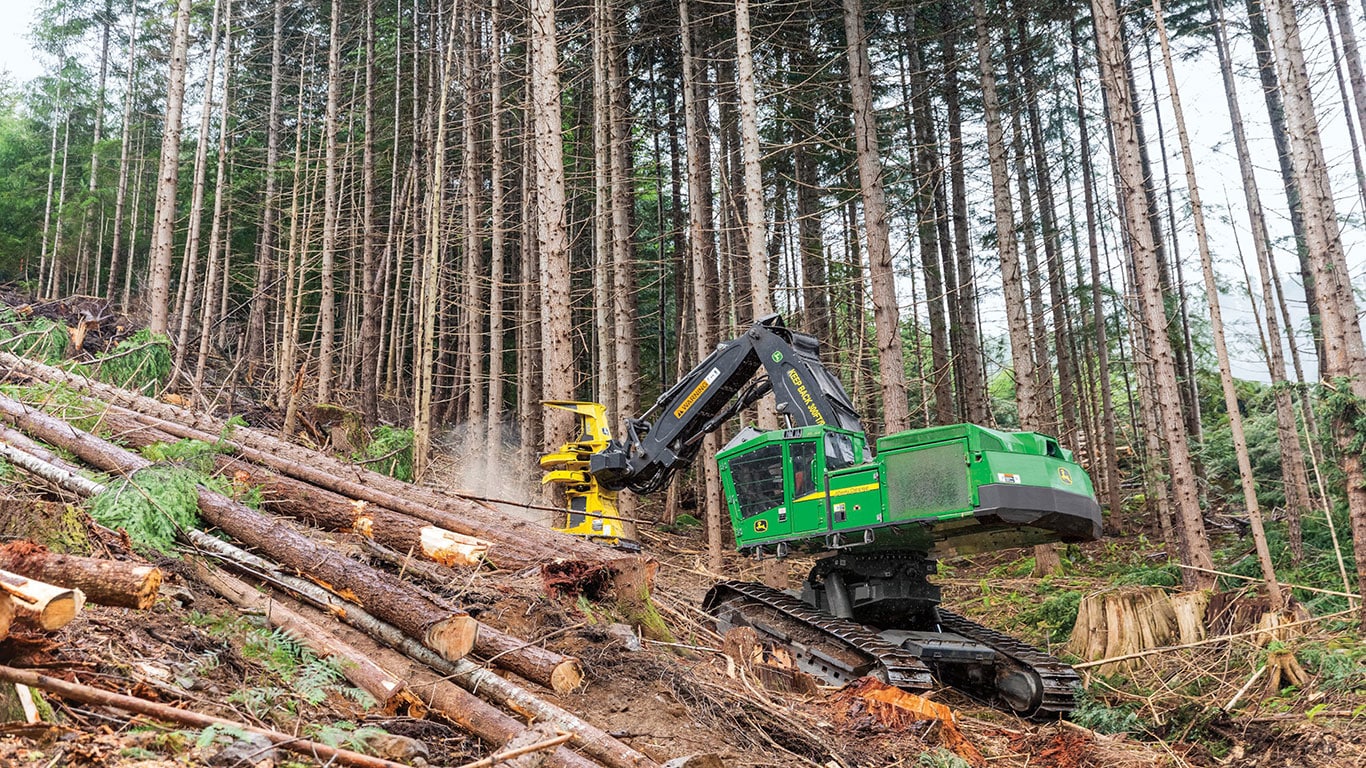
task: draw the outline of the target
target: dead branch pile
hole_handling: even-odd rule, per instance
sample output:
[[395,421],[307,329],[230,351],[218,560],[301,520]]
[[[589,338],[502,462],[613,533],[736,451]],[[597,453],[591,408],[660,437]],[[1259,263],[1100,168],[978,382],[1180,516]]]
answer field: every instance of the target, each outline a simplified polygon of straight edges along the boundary
[[[431,710],[482,739],[506,765],[649,767],[659,763],[537,694],[537,688],[565,695],[584,684],[579,662],[481,623],[460,607],[392,573],[357,560],[300,528],[300,523],[357,533],[409,557],[428,557],[432,567],[471,568],[580,563],[590,572],[650,572],[616,553],[537,526],[475,501],[404,484],[244,427],[229,428],[226,423],[10,356],[0,359],[12,376],[66,385],[93,396],[83,404],[99,418],[101,431],[116,432],[123,444],[138,446],[190,437],[219,446],[218,469],[240,486],[261,488],[267,504],[264,513],[201,485],[197,490],[199,516],[233,543],[190,529],[179,532],[187,550],[198,555],[191,570],[197,581],[247,612],[259,614],[323,657],[336,658],[351,683],[371,694],[383,709],[420,717]],[[143,608],[155,599],[162,572],[140,564],[58,555],[26,543],[0,547],[0,566],[73,585],[56,594],[37,591],[31,578],[0,570],[0,628],[41,606],[57,615],[74,615],[82,600]],[[47,447],[63,448],[86,466],[120,477],[151,467],[151,461],[31,406],[0,395],[0,418],[15,428],[0,430],[0,455],[45,483],[86,498],[107,490]],[[19,672],[10,676],[67,696],[85,695]],[[110,706],[162,716],[123,700]],[[532,719],[562,733],[527,727]],[[269,512],[282,513],[295,520],[289,524]],[[489,667],[499,667],[517,678],[496,674]]]

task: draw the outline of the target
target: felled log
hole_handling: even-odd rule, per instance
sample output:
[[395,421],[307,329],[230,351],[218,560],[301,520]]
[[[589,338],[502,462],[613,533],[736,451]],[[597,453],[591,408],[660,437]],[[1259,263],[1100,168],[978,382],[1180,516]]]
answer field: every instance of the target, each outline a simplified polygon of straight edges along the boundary
[[[573,714],[532,694],[524,688],[484,667],[465,659],[452,662],[442,659],[387,623],[338,599],[310,582],[283,574],[271,563],[196,530],[191,535],[207,549],[211,548],[258,574],[268,574],[271,583],[284,589],[409,658],[436,671],[442,680],[447,680],[530,719],[548,723],[575,734],[574,744],[594,759],[611,768],[655,768],[656,762]],[[413,689],[421,695],[416,677],[402,674]]]
[[84,595],[80,590],[61,587],[0,569],[0,591],[7,593],[14,605],[15,618],[32,622],[42,629],[48,631],[59,629],[72,621],[84,605]]
[[89,602],[101,605],[145,609],[154,603],[164,574],[159,568],[127,562],[55,553],[30,541],[16,541],[0,546],[0,568],[31,578],[82,591]]
[[[491,745],[501,747],[523,735],[527,729],[525,725],[501,711],[483,699],[428,668],[424,668],[400,652],[385,647],[370,639],[364,631],[348,633],[347,641],[392,675],[405,680],[408,687],[425,706]],[[596,764],[566,749],[560,748],[547,755],[546,765],[568,768],[587,768]],[[317,617],[319,622],[325,615],[316,609],[278,595],[278,600],[304,617]],[[348,610],[345,619],[356,612]],[[346,621],[354,626],[353,620]]]
[[0,365],[43,382],[59,382],[111,406],[107,418],[131,417],[175,436],[225,444],[243,459],[266,466],[280,473],[347,496],[417,517],[452,531],[490,541],[495,545],[490,556],[498,567],[519,568],[560,559],[608,562],[622,558],[619,554],[581,539],[552,531],[539,524],[470,499],[417,486],[339,460],[248,427],[228,427],[224,421],[0,351]]
[[524,641],[516,637],[481,624],[476,640],[474,651],[476,655],[498,666],[551,689],[560,694],[568,693],[578,688],[583,682],[582,668],[577,660]]
[[[480,654],[498,666],[560,693],[571,691],[581,685],[583,677],[578,661],[519,640],[490,627],[476,624],[475,642]],[[0,429],[0,440],[8,440],[16,445],[0,442],[0,452],[17,465],[46,479],[57,486],[89,496],[102,492],[102,486],[76,474],[72,466],[23,435],[8,429]],[[214,538],[187,532],[198,546],[220,554],[239,551]],[[458,609],[422,595],[437,606],[437,610],[455,613]],[[404,583],[405,588],[414,591],[412,587]]]
[[218,473],[258,487],[268,509],[329,529],[355,532],[401,552],[410,552],[446,566],[476,566],[489,555],[491,546],[489,542],[442,528],[422,520],[362,501],[355,501],[236,458],[221,456],[215,460]]
[[389,674],[364,653],[352,647],[326,629],[286,605],[268,598],[244,582],[201,562],[194,562],[192,566],[197,579],[225,599],[241,608],[262,614],[271,626],[279,628],[314,651],[319,657],[335,659],[345,678],[354,685],[370,694],[385,712],[392,713],[407,709],[417,717],[421,714],[410,711],[413,706],[422,707],[421,703],[408,689],[404,681]]
[[[276,519],[201,487],[198,492],[199,509],[205,520],[240,541],[257,548],[342,595],[364,605],[449,660],[460,658],[471,650],[478,624],[473,618],[438,605],[405,582],[389,574],[357,562],[302,535]],[[89,464],[109,472],[131,473],[151,465],[148,460],[7,397],[0,396],[0,416],[30,435],[55,446],[65,448]]]
[[223,726],[260,735],[279,747],[313,758],[318,758],[360,768],[408,768],[402,764],[304,739],[296,736],[243,723],[67,681],[30,671],[0,665],[0,681],[43,689],[71,700],[115,708],[161,720],[202,728],[213,726]]

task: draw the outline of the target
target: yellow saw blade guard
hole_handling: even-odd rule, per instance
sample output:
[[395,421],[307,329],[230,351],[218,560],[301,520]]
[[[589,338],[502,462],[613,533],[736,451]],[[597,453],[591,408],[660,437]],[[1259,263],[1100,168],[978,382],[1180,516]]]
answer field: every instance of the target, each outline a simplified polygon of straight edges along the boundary
[[561,486],[565,496],[567,509],[563,524],[555,527],[557,531],[583,537],[612,546],[635,544],[627,535],[627,523],[620,519],[616,504],[617,492],[603,489],[588,470],[590,456],[606,448],[611,440],[611,432],[605,406],[599,403],[580,401],[542,401],[545,406],[571,412],[576,416],[576,437],[556,450],[540,457],[540,466],[546,471],[542,484],[552,483]]

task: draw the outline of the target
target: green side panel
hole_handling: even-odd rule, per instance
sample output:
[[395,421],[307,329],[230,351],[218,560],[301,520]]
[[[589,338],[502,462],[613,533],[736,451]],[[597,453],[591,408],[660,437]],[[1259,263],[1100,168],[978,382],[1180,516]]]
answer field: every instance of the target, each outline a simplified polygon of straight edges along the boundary
[[971,512],[973,505],[973,489],[969,482],[966,441],[960,439],[951,441],[903,450],[883,452],[878,458],[886,467],[885,482],[887,493],[887,520],[892,521],[955,518]]
[[830,530],[837,531],[865,528],[881,524],[884,520],[884,504],[883,489],[880,483],[881,471],[875,464],[848,469],[828,476],[830,513]]

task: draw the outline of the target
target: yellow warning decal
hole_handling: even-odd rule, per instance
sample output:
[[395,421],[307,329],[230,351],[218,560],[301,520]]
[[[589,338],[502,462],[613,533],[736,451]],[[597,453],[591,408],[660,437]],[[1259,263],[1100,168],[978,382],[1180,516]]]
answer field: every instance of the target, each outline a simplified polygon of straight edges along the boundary
[[699,384],[695,387],[678,407],[674,410],[673,415],[679,419],[698,401],[720,374],[719,368],[713,368]]
[[[831,497],[835,497],[877,490],[880,487],[878,483],[867,484],[832,490],[829,494]],[[825,497],[825,491],[818,491],[800,497],[793,500],[794,503]]]

